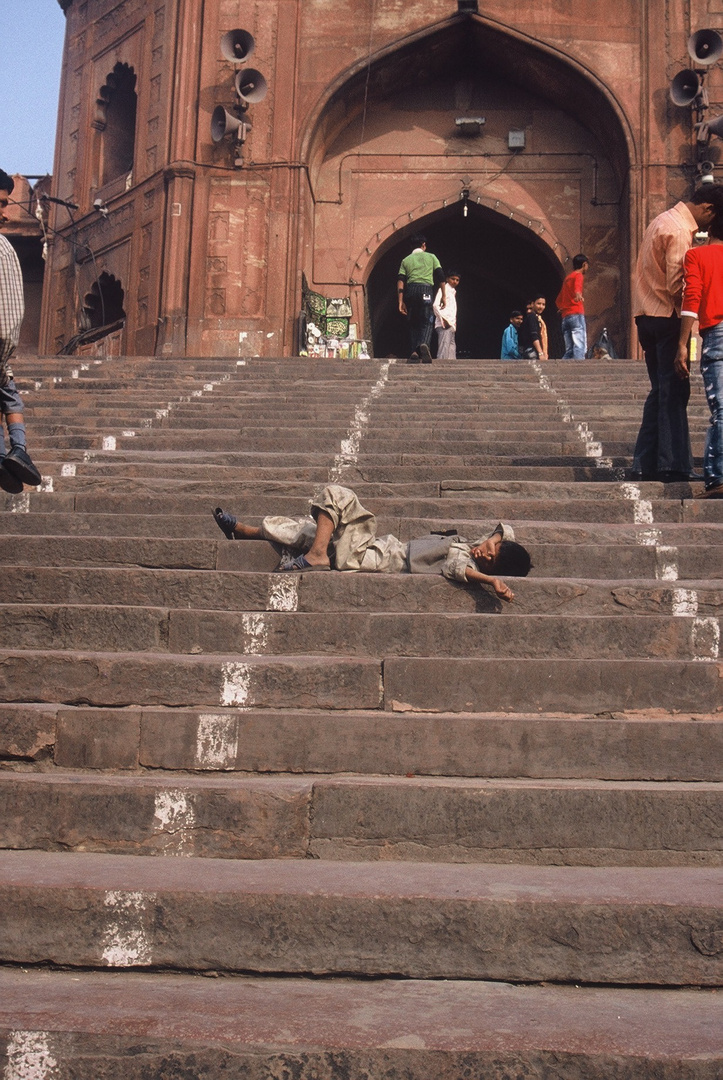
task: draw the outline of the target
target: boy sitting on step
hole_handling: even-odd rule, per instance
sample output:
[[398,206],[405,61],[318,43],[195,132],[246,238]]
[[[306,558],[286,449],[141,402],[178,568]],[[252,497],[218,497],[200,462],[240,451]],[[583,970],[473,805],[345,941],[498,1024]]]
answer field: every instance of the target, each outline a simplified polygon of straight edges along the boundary
[[515,593],[496,575],[526,577],[532,565],[528,551],[515,541],[512,527],[501,523],[485,538],[472,543],[457,535],[430,534],[405,543],[392,535],[376,536],[376,517],[364,508],[353,491],[340,485],[328,485],[312,503],[310,515],[305,517],[266,516],[259,527],[245,525],[219,507],[213,512],[216,522],[229,540],[267,540],[303,552],[279,567],[277,572],[327,571],[331,569],[329,551],[331,545],[336,569],[362,572],[443,574],[448,580],[491,586],[497,596],[510,603]]

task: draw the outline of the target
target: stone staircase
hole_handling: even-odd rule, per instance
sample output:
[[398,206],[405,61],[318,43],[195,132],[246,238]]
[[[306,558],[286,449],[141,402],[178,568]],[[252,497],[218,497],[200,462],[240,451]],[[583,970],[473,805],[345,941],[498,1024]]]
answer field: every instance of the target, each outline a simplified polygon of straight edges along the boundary
[[[248,1079],[253,1080],[591,1080],[713,1080],[723,1075],[720,999],[723,947],[721,847],[723,502],[692,502],[695,485],[634,484],[624,480],[647,386],[642,364],[457,362],[410,368],[400,363],[156,358],[76,362],[54,358],[19,362],[28,401],[29,448],[44,476],[43,487],[0,502],[3,564],[0,767],[0,1060],[4,1080]],[[256,524],[264,513],[306,513],[313,490],[332,480],[352,486],[378,518],[379,530],[407,538],[450,526],[471,537],[505,519],[533,554],[533,575],[515,582],[513,606],[434,577],[337,574],[274,575],[278,553],[262,542],[227,543],[210,516],[217,503]],[[699,459],[708,413],[697,378],[689,414]]]

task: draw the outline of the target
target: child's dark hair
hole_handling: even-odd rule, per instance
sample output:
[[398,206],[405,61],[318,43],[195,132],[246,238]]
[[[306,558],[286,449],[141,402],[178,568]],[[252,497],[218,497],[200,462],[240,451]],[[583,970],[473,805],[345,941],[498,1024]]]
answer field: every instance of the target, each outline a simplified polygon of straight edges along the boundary
[[511,312],[509,317],[510,319],[511,320],[518,317],[522,317],[522,312],[516,309]]
[[500,545],[492,568],[492,572],[501,576],[524,577],[528,575],[532,565],[530,554],[525,547],[515,541],[503,540]]
[[4,190],[11,194],[14,189],[14,181],[11,176],[2,170],[0,170],[0,189]]
[[708,234],[718,240],[723,240],[723,218],[719,216],[716,216],[707,227]]
[[581,269],[584,264],[589,261],[586,255],[581,253],[576,255],[573,259],[573,269],[577,270]]

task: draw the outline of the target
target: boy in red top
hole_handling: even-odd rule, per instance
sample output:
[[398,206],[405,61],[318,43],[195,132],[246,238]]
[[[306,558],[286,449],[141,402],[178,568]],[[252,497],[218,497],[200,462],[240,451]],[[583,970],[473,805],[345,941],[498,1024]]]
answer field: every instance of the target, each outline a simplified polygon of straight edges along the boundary
[[678,349],[674,363],[675,373],[683,380],[689,376],[688,344],[694,323],[697,318],[703,343],[701,355],[701,372],[711,416],[710,425],[707,432],[704,456],[704,470],[705,490],[695,497],[712,499],[723,498],[723,218],[715,217],[708,227],[709,241],[707,245],[687,250],[684,261],[684,287],[681,314],[681,325]]
[[556,305],[562,318],[562,329],[565,346],[564,359],[585,359],[587,350],[587,340],[583,293],[583,278],[589,268],[589,261],[584,254],[578,254],[573,259],[573,269],[565,278],[556,300]]

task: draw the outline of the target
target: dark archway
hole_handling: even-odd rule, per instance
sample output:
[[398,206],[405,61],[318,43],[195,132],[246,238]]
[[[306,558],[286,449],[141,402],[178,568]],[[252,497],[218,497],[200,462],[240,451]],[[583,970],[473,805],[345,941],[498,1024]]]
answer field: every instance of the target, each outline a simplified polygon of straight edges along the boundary
[[[524,310],[525,301],[541,292],[547,299],[546,321],[549,329],[551,356],[562,356],[562,340],[554,302],[563,276],[562,266],[532,232],[507,221],[495,212],[473,204],[464,218],[460,202],[417,223],[413,232],[421,232],[427,237],[428,249],[437,255],[446,271],[456,267],[462,278],[458,294],[457,348],[459,357],[492,358],[499,356],[500,340],[513,308]],[[407,323],[397,310],[396,277],[401,259],[410,251],[411,231],[382,255],[371,273],[367,286],[374,352],[376,356],[405,356],[408,351]]]
[[103,272],[85,296],[83,303],[83,312],[86,325],[81,328],[83,330],[114,326],[124,320],[126,315],[124,308],[124,292],[121,282],[107,272]]

